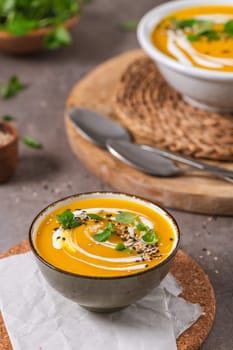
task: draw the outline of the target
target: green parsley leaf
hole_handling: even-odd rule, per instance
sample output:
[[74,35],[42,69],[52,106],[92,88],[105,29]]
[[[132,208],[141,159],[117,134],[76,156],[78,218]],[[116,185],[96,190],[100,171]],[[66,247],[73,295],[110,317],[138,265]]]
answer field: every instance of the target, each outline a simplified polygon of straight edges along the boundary
[[34,20],[28,19],[24,17],[13,17],[7,25],[7,31],[11,34],[15,36],[23,36],[33,29],[35,29],[37,26],[37,22]]
[[221,37],[217,31],[215,30],[210,30],[208,31],[207,31],[203,34],[201,34],[206,36],[206,37],[209,41],[214,40],[220,40],[221,38]]
[[126,248],[125,244],[120,242],[121,243],[119,243],[116,245],[115,250],[120,251],[122,251],[126,249],[127,247]]
[[224,32],[226,33],[231,37],[233,37],[233,19],[232,19],[228,21],[227,21],[224,26]]
[[9,11],[14,9],[15,4],[15,0],[7,0],[3,1],[3,2],[1,6],[1,10],[4,14],[5,13]]
[[111,235],[114,231],[115,230],[113,225],[112,223],[108,223],[108,224],[105,229],[101,232],[97,234],[94,235],[94,240],[99,242],[103,242],[107,241],[110,237]]
[[140,222],[139,222],[136,227],[139,231],[147,231],[148,230],[148,226],[146,226]]
[[56,30],[46,35],[44,39],[44,44],[45,48],[50,49],[48,50],[53,50],[70,45],[71,41],[72,41],[71,36],[67,29],[64,27],[58,27]]
[[157,234],[152,230],[148,231],[145,235],[142,236],[143,241],[148,243],[149,244],[156,244],[159,240],[159,238]]
[[77,227],[81,225],[81,222],[75,218],[74,214],[68,209],[66,209],[62,214],[58,215],[56,215],[56,217],[59,223],[61,224],[63,229],[69,229]]
[[172,19],[173,23],[175,23],[177,29],[179,29],[192,28],[195,24],[199,23],[197,22],[199,21],[193,18],[188,18],[190,19],[180,20],[181,21],[174,19],[176,20]]
[[200,35],[194,34],[189,34],[186,36],[189,41],[192,42],[199,41],[200,39]]
[[89,213],[86,215],[92,219],[99,221],[105,220],[104,219],[104,218],[96,214],[92,213]]
[[32,138],[27,136],[28,137],[24,137],[22,140],[23,143],[28,146],[35,149],[39,149],[43,148],[42,142],[41,144],[39,141],[38,141]]
[[136,218],[136,215],[135,215],[131,213],[126,212],[122,212],[116,215],[116,221],[120,223],[126,224],[130,224],[133,223]]
[[123,31],[128,32],[132,31],[136,31],[138,25],[138,21],[134,20],[128,20],[130,21],[126,21],[120,24],[120,29]]
[[26,85],[20,82],[20,81],[18,77],[14,75],[15,76],[11,76],[7,82],[0,87],[0,94],[2,98],[6,99],[10,98],[14,96],[20,91],[26,87]]
[[2,115],[2,120],[7,122],[11,122],[15,120],[15,118],[13,116],[9,115],[4,115],[3,117]]

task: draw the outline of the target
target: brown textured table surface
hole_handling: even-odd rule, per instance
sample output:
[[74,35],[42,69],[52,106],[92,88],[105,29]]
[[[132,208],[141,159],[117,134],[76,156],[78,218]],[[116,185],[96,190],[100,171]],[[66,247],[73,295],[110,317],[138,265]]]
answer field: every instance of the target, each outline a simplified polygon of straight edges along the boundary
[[[136,40],[135,33],[123,33],[117,28],[120,22],[129,19],[139,18],[142,14],[155,5],[155,1],[150,0],[140,1],[120,0],[116,1],[98,0],[87,8],[86,12],[75,31],[73,46],[61,51],[29,58],[17,58],[0,55],[1,81],[16,73],[24,81],[29,84],[28,88],[15,98],[7,101],[0,101],[0,115],[11,114],[15,116],[21,135],[29,135],[40,139],[44,145],[44,149],[40,151],[30,150],[21,144],[20,151],[20,163],[16,176],[8,183],[0,186],[0,251],[3,251],[26,238],[29,225],[35,214],[43,207],[52,201],[75,192],[95,190],[105,190],[110,189],[87,171],[76,159],[71,153],[66,140],[63,122],[63,116],[64,104],[72,86],[92,68],[107,58],[138,46]],[[217,301],[217,312],[215,324],[209,337],[202,347],[202,350],[232,350],[233,346],[232,324],[233,306],[233,281],[232,277],[233,263],[232,246],[233,218],[213,217],[171,211],[175,216],[183,233],[183,249],[196,259],[202,266],[209,276],[214,287]]]

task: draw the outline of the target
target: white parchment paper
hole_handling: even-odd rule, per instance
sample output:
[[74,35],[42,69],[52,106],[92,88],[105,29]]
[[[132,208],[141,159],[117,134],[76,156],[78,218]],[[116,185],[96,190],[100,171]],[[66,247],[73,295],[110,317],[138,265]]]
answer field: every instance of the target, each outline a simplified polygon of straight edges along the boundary
[[63,297],[49,286],[41,274],[31,253],[17,255],[0,260],[0,307],[14,350],[103,350],[107,349],[116,350],[142,350],[146,349],[161,350],[177,350],[175,338],[194,323],[200,316],[202,312],[200,306],[189,303],[178,297],[182,289],[172,275],[168,275],[161,285],[140,301],[123,310],[108,314],[101,314],[89,312],[73,302]]

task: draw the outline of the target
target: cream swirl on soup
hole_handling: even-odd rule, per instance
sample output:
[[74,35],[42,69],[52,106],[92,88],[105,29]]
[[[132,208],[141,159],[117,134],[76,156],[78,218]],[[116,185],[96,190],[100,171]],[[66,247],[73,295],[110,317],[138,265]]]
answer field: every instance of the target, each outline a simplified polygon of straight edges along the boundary
[[[173,229],[169,223],[163,216],[156,213],[146,207],[123,200],[111,199],[98,199],[98,203],[103,206],[94,206],[97,202],[90,199],[81,201],[64,208],[57,210],[48,217],[39,227],[36,238],[36,243],[38,250],[47,261],[64,270],[90,276],[108,276],[125,275],[130,273],[139,272],[152,267],[166,259],[176,245],[177,241],[177,237]],[[77,205],[78,209],[73,207]]]

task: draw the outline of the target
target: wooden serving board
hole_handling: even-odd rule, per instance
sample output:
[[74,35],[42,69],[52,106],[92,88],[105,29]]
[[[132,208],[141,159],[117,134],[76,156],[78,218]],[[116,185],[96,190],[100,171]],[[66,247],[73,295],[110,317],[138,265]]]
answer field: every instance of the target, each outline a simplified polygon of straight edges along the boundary
[[[203,310],[203,315],[187,330],[177,339],[177,344],[178,350],[197,350],[205,340],[211,330],[215,316],[215,298],[213,289],[208,277],[197,263],[188,255],[179,249],[172,266],[171,272],[181,284],[183,289],[181,296],[188,301],[194,303],[199,303]],[[2,317],[0,312],[0,350],[11,350],[13,349]],[[0,254],[0,258],[4,258],[12,255],[24,253],[30,250],[29,243],[25,241],[13,247],[4,253]]]
[[[148,175],[136,170],[116,159],[106,151],[99,148],[80,136],[73,126],[65,111],[65,120],[68,137],[71,147],[74,153],[85,165],[89,170],[116,189],[120,191],[126,192],[142,196],[168,207],[181,210],[208,214],[229,215],[233,215],[233,184],[228,183],[210,176],[204,173],[194,172],[174,178],[161,178]],[[93,110],[113,119],[117,119],[112,110],[112,101],[117,84],[125,68],[136,59],[145,56],[141,50],[135,50],[121,55],[107,61],[102,64],[75,85],[71,93],[67,102],[66,111],[71,107],[81,107]],[[233,170],[233,162],[211,162],[214,164],[228,168]]]

